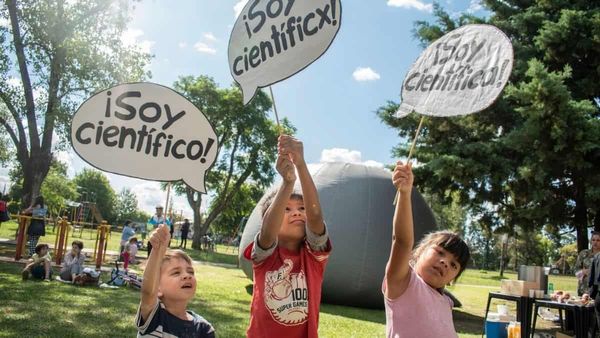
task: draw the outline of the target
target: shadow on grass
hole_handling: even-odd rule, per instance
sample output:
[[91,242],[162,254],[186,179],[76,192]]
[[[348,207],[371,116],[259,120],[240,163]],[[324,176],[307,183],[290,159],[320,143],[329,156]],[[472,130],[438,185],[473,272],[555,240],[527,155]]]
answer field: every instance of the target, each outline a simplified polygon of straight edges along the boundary
[[455,309],[453,312],[453,316],[455,328],[458,333],[475,334],[481,335],[483,331],[483,317],[464,312],[460,310]]
[[248,295],[252,296],[253,292],[253,284],[250,284],[245,286],[245,289]]

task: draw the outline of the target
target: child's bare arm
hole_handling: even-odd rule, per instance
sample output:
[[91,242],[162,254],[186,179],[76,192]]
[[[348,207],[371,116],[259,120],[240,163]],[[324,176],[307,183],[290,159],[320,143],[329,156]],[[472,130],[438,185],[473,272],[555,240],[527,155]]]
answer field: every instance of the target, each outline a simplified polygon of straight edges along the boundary
[[146,267],[144,271],[143,280],[141,290],[140,315],[144,321],[148,319],[148,317],[156,305],[158,298],[158,290],[160,279],[160,268],[162,260],[168,247],[170,236],[168,227],[163,224],[161,224],[156,230],[151,233],[149,241],[152,245],[153,249],[147,261]]
[[262,227],[258,239],[259,246],[263,249],[267,249],[271,247],[275,241],[281,227],[286,207],[292,192],[296,178],[293,163],[285,156],[279,155],[276,166],[277,170],[282,177],[283,181],[273,201],[266,212],[264,217]]
[[321,208],[316,187],[310,174],[304,158],[303,147],[302,142],[288,135],[281,135],[279,138],[279,152],[282,154],[287,154],[291,159],[297,170],[302,190],[304,205],[306,211],[307,223],[307,227],[314,233],[318,235],[324,234],[325,230]]
[[386,297],[393,299],[402,295],[408,286],[409,278],[409,262],[414,241],[414,234],[411,196],[413,181],[413,177],[411,164],[403,165],[402,162],[398,161],[392,177],[394,185],[400,193],[400,196],[395,209],[393,224],[393,230],[392,243],[390,255],[386,268],[386,278],[387,282],[386,293]]

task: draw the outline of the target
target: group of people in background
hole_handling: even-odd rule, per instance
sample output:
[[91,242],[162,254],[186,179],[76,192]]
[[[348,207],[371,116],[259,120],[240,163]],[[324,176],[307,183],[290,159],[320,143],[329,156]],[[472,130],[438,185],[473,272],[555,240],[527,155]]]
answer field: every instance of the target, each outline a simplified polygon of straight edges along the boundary
[[[254,284],[250,309],[250,322],[246,333],[248,337],[317,337],[323,276],[332,249],[332,245],[324,219],[317,191],[304,159],[303,143],[291,136],[280,135],[276,168],[282,179],[280,187],[264,201],[262,225],[253,242],[243,250],[244,257],[253,262]],[[387,265],[381,267],[385,272],[381,290],[386,312],[386,332],[388,337],[457,337],[452,318],[452,301],[444,292],[445,286],[457,279],[465,269],[470,259],[470,252],[466,243],[455,233],[444,231],[428,234],[413,250],[414,236],[411,199],[413,176],[411,164],[398,162],[393,172],[392,181],[400,195],[393,218],[392,247]],[[149,255],[142,285],[141,299],[135,319],[139,337],[154,336],[178,336],[215,337],[215,330],[207,320],[186,307],[195,295],[197,282],[191,259],[182,250],[169,250],[170,232],[168,225],[159,223],[148,239],[154,249]],[[294,187],[298,179],[301,189]]]
[[[40,243],[35,246],[34,251],[25,267],[22,271],[22,279],[26,280],[32,277],[37,279],[41,279],[47,282],[51,281],[52,273],[52,269],[51,265],[52,259],[50,254],[49,245],[44,243]],[[71,249],[67,251],[63,258],[62,266],[59,275],[61,281],[68,282],[77,283],[79,279],[84,277],[84,265],[86,257],[82,250],[84,246],[82,241],[76,240],[72,242]]]

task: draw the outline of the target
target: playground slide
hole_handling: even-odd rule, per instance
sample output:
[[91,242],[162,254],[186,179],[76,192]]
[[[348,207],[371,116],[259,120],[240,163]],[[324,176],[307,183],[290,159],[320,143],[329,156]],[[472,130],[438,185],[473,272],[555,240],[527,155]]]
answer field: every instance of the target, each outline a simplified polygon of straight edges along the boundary
[[94,205],[91,205],[90,210],[94,219],[95,219],[96,223],[100,224],[104,219],[103,218],[96,204],[92,204]]

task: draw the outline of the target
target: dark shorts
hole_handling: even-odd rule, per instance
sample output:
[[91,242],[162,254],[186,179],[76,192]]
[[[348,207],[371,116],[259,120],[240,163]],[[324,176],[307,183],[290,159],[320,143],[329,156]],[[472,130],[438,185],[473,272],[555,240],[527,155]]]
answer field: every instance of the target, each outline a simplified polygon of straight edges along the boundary
[[[45,277],[45,270],[43,265],[37,265],[31,268],[31,275],[35,278],[40,279],[44,279]],[[50,269],[50,278],[52,275],[52,269]]]

